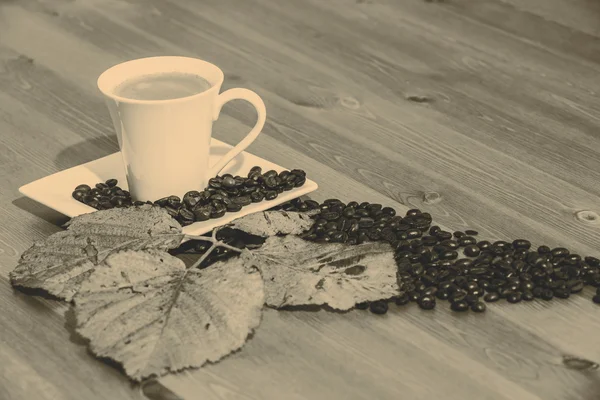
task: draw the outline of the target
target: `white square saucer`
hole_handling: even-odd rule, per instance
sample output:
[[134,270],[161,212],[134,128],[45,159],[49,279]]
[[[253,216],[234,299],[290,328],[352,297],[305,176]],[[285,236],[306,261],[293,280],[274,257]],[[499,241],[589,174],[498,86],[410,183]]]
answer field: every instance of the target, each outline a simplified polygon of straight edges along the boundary
[[[105,181],[111,178],[117,179],[120,187],[127,191],[128,187],[121,154],[117,152],[99,159],[58,172],[30,183],[19,188],[20,193],[71,218],[79,215],[96,211],[96,210],[74,199],[72,193],[75,187],[80,184],[87,184],[93,187],[96,183]],[[303,186],[281,193],[276,199],[250,204],[238,212],[227,212],[223,217],[200,222],[196,222],[183,228],[184,233],[192,235],[199,235],[209,232],[216,227],[229,223],[233,220],[249,214],[266,210],[277,205],[317,190],[318,184],[307,178]],[[253,166],[260,166],[264,172],[271,170],[280,171],[288,169],[246,152],[242,152],[227,165],[220,173],[245,176]],[[232,146],[213,138],[211,144],[209,164],[213,164],[229,150]]]

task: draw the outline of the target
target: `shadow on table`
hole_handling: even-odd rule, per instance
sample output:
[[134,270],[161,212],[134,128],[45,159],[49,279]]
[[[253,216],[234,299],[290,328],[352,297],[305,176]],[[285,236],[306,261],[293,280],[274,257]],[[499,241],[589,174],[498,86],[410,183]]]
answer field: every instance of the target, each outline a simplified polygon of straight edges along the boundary
[[[119,151],[118,141],[116,135],[112,135],[108,137],[100,137],[84,141],[68,147],[61,151],[57,156],[54,161],[55,166],[60,170],[71,168],[109,155]],[[214,163],[227,153],[231,149],[225,145],[215,145],[213,141],[210,151],[210,157],[211,163]],[[246,156],[241,153],[227,165],[226,169],[235,173],[242,167]]]
[[89,139],[71,146],[65,148],[57,155],[54,161],[55,166],[60,170],[66,169],[85,163],[92,161],[119,151],[118,141],[116,135],[110,135]]
[[69,219],[68,217],[52,209],[33,200],[26,197],[20,197],[12,202],[13,205],[29,213],[34,215],[43,220],[55,225],[61,226],[65,224]]

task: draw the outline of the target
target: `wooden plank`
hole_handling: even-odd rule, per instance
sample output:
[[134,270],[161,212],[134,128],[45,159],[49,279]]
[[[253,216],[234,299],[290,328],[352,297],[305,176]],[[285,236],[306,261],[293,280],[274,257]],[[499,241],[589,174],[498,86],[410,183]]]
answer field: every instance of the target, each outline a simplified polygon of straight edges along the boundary
[[[322,187],[313,197],[380,202],[402,211],[415,206],[433,213],[435,220],[452,229],[476,228],[487,238],[529,237],[535,244],[565,245],[582,254],[598,254],[599,226],[573,219],[577,210],[598,210],[600,159],[597,40],[588,26],[577,29],[566,19],[552,14],[550,6],[536,12],[533,0],[514,6],[491,0],[484,2],[360,1],[246,2],[237,0],[196,2],[84,1],[27,1],[0,5],[0,181],[7,189],[0,192],[0,198],[11,206],[0,210],[0,316],[0,354],[3,358],[0,397],[17,398],[44,392],[45,398],[137,398],[141,395],[115,370],[93,359],[64,326],[65,305],[11,291],[5,277],[31,242],[56,231],[63,217],[19,197],[17,187],[33,179],[114,152],[117,148],[108,113],[94,84],[98,74],[110,65],[131,58],[157,54],[182,54],[205,58],[221,66],[226,74],[225,88],[239,86],[254,89],[266,100],[269,116],[264,132],[248,150],[282,165],[304,168]],[[432,313],[413,307],[392,310],[385,318],[358,311],[347,313],[266,311],[260,329],[242,350],[217,364],[163,378],[159,381],[181,398],[225,399],[314,398],[426,398],[433,397],[497,399],[590,399],[599,391],[597,370],[570,369],[561,357],[572,355],[593,363],[600,360],[594,339],[600,320],[587,294],[552,303],[494,304],[484,316],[450,314],[444,302]],[[226,107],[215,127],[215,136],[232,144],[239,140],[256,118],[247,105],[234,103]],[[406,99],[410,95],[425,96],[424,104]],[[492,21],[499,14],[508,20]]]

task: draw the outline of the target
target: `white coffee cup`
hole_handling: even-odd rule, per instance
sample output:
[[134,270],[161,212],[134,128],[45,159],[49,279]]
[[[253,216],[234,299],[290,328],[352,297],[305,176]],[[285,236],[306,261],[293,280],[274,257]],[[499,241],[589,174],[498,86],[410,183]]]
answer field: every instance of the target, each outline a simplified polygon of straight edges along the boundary
[[[185,57],[165,56],[136,59],[116,65],[103,72],[98,79],[98,87],[105,97],[116,132],[125,168],[130,193],[135,200],[152,201],[171,195],[183,196],[187,191],[204,189],[211,177],[215,176],[236,156],[250,145],[262,130],[266,119],[266,109],[263,101],[257,94],[247,89],[235,88],[219,93],[225,76],[217,66],[199,59]],[[165,100],[138,100],[120,97],[115,92],[115,88],[126,81],[140,76],[173,72],[198,75],[208,81],[211,85],[209,89],[187,97]],[[246,137],[228,152],[214,165],[208,165],[213,122],[218,119],[222,107],[227,101],[241,98],[251,103],[257,111],[258,119],[254,127]]]

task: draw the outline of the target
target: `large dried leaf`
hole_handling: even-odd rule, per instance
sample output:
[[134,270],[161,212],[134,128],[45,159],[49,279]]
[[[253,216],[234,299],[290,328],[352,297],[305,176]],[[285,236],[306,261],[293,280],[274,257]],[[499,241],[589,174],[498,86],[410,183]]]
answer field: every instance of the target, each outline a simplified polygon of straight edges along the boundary
[[124,251],[110,255],[105,261],[106,267],[96,269],[81,287],[74,299],[78,333],[90,340],[90,348],[94,354],[120,362],[129,376],[135,380],[189,367],[199,367],[207,361],[215,362],[243,345],[251,331],[259,325],[264,301],[263,283],[258,270],[238,257],[227,262],[219,262],[206,269],[186,269],[183,262],[167,253],[151,250],[147,251]]
[[391,246],[386,243],[368,243],[359,245],[331,244],[322,244],[306,241],[296,236],[274,237],[267,238],[264,246],[252,251],[253,259],[247,254],[241,256],[259,266],[264,280],[266,305],[278,308],[286,306],[315,305],[327,305],[335,309],[347,310],[362,302],[389,298],[398,294],[397,269]]
[[12,286],[20,287],[42,289],[55,296],[70,301],[83,281],[88,277],[92,270],[112,252],[123,249],[136,249],[155,248],[165,250],[178,247],[183,237],[180,226],[166,211],[149,205],[145,206],[99,211],[75,217],[66,224],[67,230],[58,232],[35,244],[23,253],[16,268],[10,274]]
[[246,233],[262,237],[266,237],[278,235],[299,234],[307,230],[313,225],[314,221],[311,217],[314,213],[308,212],[265,211],[264,212],[254,213],[248,215],[237,219],[228,224],[227,227],[240,230]]

